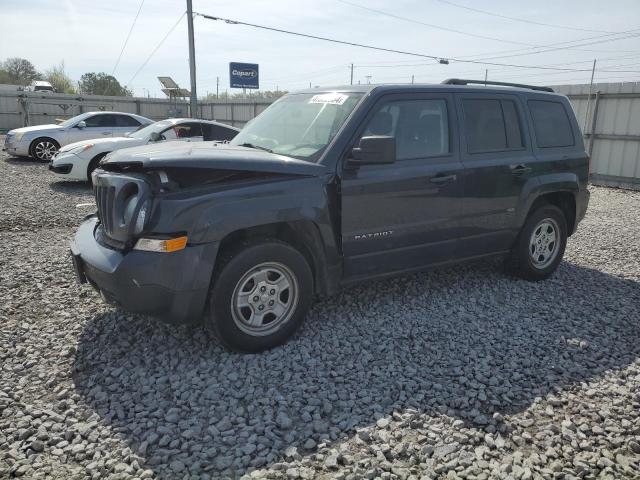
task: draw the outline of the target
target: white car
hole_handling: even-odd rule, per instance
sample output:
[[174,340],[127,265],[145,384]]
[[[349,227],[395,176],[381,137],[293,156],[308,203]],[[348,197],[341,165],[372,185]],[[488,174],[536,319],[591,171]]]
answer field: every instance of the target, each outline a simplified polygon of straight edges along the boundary
[[49,165],[49,169],[55,173],[70,179],[90,181],[92,172],[96,168],[103,157],[112,151],[159,142],[170,141],[228,141],[235,137],[239,129],[215,121],[192,119],[170,119],[157,122],[121,137],[103,138],[78,142],[67,145],[59,150]]
[[99,138],[120,136],[154,122],[150,119],[139,115],[127,113],[106,111],[84,113],[69,119],[57,125],[51,124],[26,127],[10,130],[5,139],[4,150],[12,155],[21,156],[28,156],[45,161],[50,160],[60,147],[78,141]]

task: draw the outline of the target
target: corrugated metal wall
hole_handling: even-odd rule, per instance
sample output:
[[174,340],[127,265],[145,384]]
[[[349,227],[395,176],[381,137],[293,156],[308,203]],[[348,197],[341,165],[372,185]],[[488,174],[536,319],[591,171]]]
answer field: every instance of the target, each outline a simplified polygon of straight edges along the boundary
[[616,83],[594,84],[589,96],[590,85],[565,85],[553,88],[569,97],[585,135],[585,143],[592,156],[591,182],[597,184],[636,189],[640,189],[640,82]]
[[[28,104],[28,125],[36,125],[54,123],[56,118],[68,118],[83,112],[97,110],[109,110],[136,113],[155,120],[159,120],[171,117],[184,117],[188,115],[188,105],[185,101],[173,102],[163,99],[99,96],[83,96],[59,94],[44,94],[26,93],[21,96]],[[217,120],[240,128],[271,104],[271,100],[253,100],[247,99],[199,103],[198,110],[200,118]],[[23,126],[25,122],[25,111],[19,100],[21,92],[0,91],[0,132]]]

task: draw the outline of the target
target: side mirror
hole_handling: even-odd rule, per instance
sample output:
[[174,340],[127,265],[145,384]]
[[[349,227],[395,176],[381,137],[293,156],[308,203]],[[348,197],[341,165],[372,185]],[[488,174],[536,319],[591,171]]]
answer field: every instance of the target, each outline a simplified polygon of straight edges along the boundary
[[80,129],[84,129],[86,127],[86,123],[83,119],[83,121],[81,121],[76,124],[76,128]]
[[390,164],[395,162],[396,158],[396,151],[395,138],[390,136],[367,136],[360,139],[359,146],[352,149],[352,157],[348,162],[355,165],[372,164]]
[[161,136],[157,131],[156,133],[155,131],[150,134],[150,141],[155,142],[159,141],[161,140]]

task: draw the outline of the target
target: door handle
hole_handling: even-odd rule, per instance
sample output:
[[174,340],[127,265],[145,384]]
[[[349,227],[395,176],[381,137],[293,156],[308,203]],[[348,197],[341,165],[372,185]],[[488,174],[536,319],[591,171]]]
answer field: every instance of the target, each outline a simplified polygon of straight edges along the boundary
[[450,174],[452,175],[438,175],[433,177],[428,180],[432,183],[440,185],[448,183],[456,180],[458,175],[454,174]]
[[533,169],[531,167],[527,167],[527,166],[523,164],[520,164],[516,165],[510,165],[510,169],[512,174],[515,175],[521,175],[529,172]]
[[108,131],[106,132],[102,132],[103,135],[109,135],[112,133]]

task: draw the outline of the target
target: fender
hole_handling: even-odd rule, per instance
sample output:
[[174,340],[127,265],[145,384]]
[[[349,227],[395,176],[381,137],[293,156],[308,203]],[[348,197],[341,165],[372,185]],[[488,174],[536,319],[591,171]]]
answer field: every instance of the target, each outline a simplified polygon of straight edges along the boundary
[[516,211],[515,222],[514,228],[519,229],[523,225],[530,210],[535,201],[541,196],[549,193],[562,192],[571,192],[574,196],[578,193],[580,184],[578,176],[574,173],[568,172],[562,172],[537,176],[528,180],[525,184],[520,195]]

